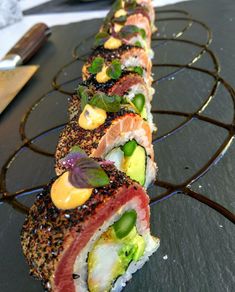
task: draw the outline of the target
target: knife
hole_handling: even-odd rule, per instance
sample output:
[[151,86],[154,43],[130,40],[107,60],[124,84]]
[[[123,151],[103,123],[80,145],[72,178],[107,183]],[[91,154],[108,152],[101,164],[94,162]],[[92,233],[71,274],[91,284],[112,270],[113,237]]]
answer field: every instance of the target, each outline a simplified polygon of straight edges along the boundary
[[47,39],[51,32],[47,25],[43,23],[38,23],[31,28],[10,50],[0,62],[0,115],[3,111],[38,69],[40,67],[37,65],[30,65],[26,66],[24,65],[38,50],[44,43]]

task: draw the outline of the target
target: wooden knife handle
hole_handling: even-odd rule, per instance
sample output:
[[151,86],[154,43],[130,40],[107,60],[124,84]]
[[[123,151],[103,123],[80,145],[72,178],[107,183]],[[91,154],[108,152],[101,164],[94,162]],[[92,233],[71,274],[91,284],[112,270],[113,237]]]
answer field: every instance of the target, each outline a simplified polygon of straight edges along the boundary
[[34,55],[47,39],[51,32],[47,25],[43,23],[39,23],[37,24],[36,24],[28,31],[26,33],[10,50],[7,54],[16,54],[20,56],[23,64],[25,63]]

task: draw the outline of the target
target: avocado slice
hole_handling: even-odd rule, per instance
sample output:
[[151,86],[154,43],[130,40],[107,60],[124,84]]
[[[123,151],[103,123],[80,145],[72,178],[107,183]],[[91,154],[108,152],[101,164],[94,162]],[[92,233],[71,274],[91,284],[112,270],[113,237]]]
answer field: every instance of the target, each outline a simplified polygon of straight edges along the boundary
[[137,234],[134,239],[132,243],[136,246],[135,252],[133,256],[133,260],[136,261],[137,261],[141,258],[144,253],[146,245],[145,241],[143,237]]
[[131,178],[135,180],[141,184],[142,185],[144,185],[145,181],[146,167],[146,155],[145,150],[143,147],[139,146],[137,146],[131,156],[125,158],[125,162],[124,166],[126,174]]
[[[117,239],[124,243],[124,246],[132,244],[132,252],[130,253],[125,254],[126,256],[131,257],[131,260],[137,261],[141,258],[144,253],[146,245],[144,238],[137,233],[137,231],[136,226],[134,226],[127,236],[124,237],[120,239],[118,237]],[[120,254],[119,255],[120,257]]]
[[143,119],[147,120],[147,113],[146,106],[144,106],[140,114]]

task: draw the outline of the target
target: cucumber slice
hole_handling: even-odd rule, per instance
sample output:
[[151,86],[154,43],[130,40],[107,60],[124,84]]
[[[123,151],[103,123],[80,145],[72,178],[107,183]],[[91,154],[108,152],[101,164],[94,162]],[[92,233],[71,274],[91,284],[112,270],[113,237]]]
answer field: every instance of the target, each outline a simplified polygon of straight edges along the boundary
[[127,157],[125,157],[125,161],[124,166],[126,174],[132,179],[137,181],[138,182],[142,185],[144,185],[145,181],[146,167],[146,153],[144,148],[138,145],[135,149],[131,156]]
[[122,171],[123,170],[122,163],[123,165],[124,154],[122,150],[121,150],[120,147],[116,148],[115,148],[108,153],[105,158],[107,160],[113,161],[115,165],[118,169]]
[[139,112],[140,113],[141,113],[144,107],[145,103],[145,96],[142,94],[136,94],[133,99],[132,102],[135,106]]
[[131,210],[124,213],[119,220],[114,223],[113,226],[115,233],[116,237],[120,239],[128,235],[136,224],[137,215],[135,210]]
[[134,140],[130,140],[132,141],[129,141],[125,144],[124,145],[122,148],[123,153],[124,151],[124,156],[131,156],[136,148],[137,146],[137,142]]

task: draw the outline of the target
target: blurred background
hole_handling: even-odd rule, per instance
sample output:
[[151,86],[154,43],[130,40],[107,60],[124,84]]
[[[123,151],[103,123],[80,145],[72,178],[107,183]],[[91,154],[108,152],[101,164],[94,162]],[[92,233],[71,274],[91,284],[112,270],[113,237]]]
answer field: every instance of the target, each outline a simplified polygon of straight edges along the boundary
[[[39,22],[44,22],[49,26],[62,25],[89,19],[99,18],[103,18],[107,13],[114,0],[0,0],[0,40],[1,44],[0,49],[0,60],[30,27]],[[153,0],[153,5],[158,7],[182,1],[183,0]]]

